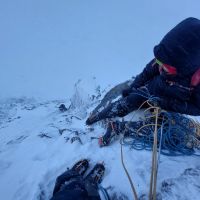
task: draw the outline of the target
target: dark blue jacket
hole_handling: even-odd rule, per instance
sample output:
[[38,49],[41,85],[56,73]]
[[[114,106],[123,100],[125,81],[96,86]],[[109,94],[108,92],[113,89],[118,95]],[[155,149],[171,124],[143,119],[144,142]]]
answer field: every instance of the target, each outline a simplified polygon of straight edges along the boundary
[[[155,96],[160,98],[159,106],[163,109],[184,114],[194,115],[199,116],[200,114],[200,84],[191,91],[183,87],[190,87],[190,79],[186,78],[185,79],[178,76],[172,77],[170,77],[166,75],[160,75],[158,65],[156,65],[153,59],[151,62],[147,64],[142,73],[137,76],[131,86],[131,87],[138,88],[143,86],[147,87],[151,95]],[[168,83],[168,80],[172,81],[177,83],[177,85],[172,85]]]

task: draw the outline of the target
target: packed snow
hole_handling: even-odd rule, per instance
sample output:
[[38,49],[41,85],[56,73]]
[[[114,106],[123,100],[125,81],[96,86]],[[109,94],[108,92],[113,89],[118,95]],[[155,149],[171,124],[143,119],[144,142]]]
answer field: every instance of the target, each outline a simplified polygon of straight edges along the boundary
[[[102,90],[97,84],[88,84],[86,87],[83,82],[79,81],[75,86],[74,93],[70,100],[59,100],[42,102],[30,98],[6,99],[0,101],[0,200],[46,200],[51,198],[56,177],[69,168],[77,161],[82,158],[86,158],[90,159],[90,169],[98,162],[103,162],[106,167],[106,172],[102,184],[103,187],[107,189],[111,199],[133,199],[131,188],[122,166],[120,156],[120,144],[118,139],[109,146],[103,148],[99,148],[97,140],[90,137],[99,137],[105,132],[105,128],[100,122],[88,128],[85,124],[86,118],[92,110],[100,101],[106,90]],[[158,174],[157,193],[157,199],[168,200],[198,200],[200,191],[200,168],[199,157],[195,156],[187,156],[169,157],[161,155]],[[123,148],[125,163],[134,183],[140,200],[148,199],[150,180],[152,151],[137,151],[125,146]],[[64,103],[69,110],[65,112],[60,112],[58,108],[61,103]],[[132,113],[129,115],[134,115],[134,120],[137,120],[141,113]],[[90,92],[83,90],[89,86],[96,85]]]

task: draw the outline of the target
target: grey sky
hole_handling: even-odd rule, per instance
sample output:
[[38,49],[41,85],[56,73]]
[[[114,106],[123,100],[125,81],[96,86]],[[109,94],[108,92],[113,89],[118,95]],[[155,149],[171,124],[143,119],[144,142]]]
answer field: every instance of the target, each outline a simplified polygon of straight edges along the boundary
[[140,72],[144,66],[153,56],[152,49],[159,41],[169,29],[185,18],[191,16],[200,18],[200,0],[170,0],[166,1],[158,0],[56,0],[0,0],[0,91],[1,89],[0,97],[15,96],[19,96],[23,95],[47,98],[59,98],[68,97],[72,92],[74,82],[80,78],[86,79],[89,77],[96,76],[98,82],[104,86],[123,81]]

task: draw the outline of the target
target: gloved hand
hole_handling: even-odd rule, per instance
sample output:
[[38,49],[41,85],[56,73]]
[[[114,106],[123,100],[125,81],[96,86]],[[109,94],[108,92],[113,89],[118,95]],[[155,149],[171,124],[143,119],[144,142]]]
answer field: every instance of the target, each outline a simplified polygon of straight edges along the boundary
[[160,106],[163,101],[164,100],[158,97],[153,97],[149,99],[148,102],[152,105],[157,107],[161,107]]
[[172,111],[172,105],[176,104],[176,99],[164,98],[156,97],[152,97],[154,98],[150,98],[149,101],[150,104],[156,107],[160,107],[162,109],[166,109],[170,111],[171,109]]
[[127,97],[134,89],[130,87],[128,87],[128,88],[123,90],[122,93],[122,97]]

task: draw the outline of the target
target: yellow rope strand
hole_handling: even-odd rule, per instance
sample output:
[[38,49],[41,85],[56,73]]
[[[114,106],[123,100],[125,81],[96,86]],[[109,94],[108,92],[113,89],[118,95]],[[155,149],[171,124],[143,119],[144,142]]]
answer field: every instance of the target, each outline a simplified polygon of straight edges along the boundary
[[[148,102],[148,100],[145,101],[139,106],[137,110],[135,110],[135,112],[132,117],[130,121],[131,122],[137,111],[139,111],[145,103],[148,103],[150,105]],[[151,104],[151,106],[152,106],[152,105]]]
[[[137,193],[132,180],[126,167],[124,163],[123,157],[123,153],[122,142],[121,144],[121,162],[124,170],[128,178],[129,182],[130,183],[133,194],[135,200],[138,200]],[[146,103],[148,103],[148,100],[147,100],[143,102],[136,111],[136,112],[140,110],[142,106]],[[130,121],[132,120],[135,115],[133,115]]]
[[[155,126],[154,137],[154,141],[152,159],[152,169],[150,183],[150,187],[149,200],[156,200],[156,193],[157,175],[157,166],[158,168],[157,159],[157,127],[161,125],[158,124],[158,118],[159,107],[154,106],[150,104],[148,100],[147,100],[143,102],[136,111],[139,111],[144,104],[147,103],[150,107],[145,110],[144,113],[150,110],[151,109],[155,109],[156,111],[156,113],[154,117],[156,117],[155,120],[155,124],[148,124],[143,126],[139,129],[136,131],[138,132],[143,128],[147,126],[153,125]],[[125,172],[127,176],[132,189],[133,195],[135,200],[138,200],[137,193],[132,180],[126,167],[124,163],[123,157],[123,153],[122,142],[121,145],[121,162]],[[130,121],[132,120],[135,115],[133,115]]]
[[153,152],[152,155],[152,168],[150,182],[150,183],[149,200],[156,200],[156,193],[157,177],[157,169],[158,165],[157,160],[157,135],[158,121],[158,117],[159,109],[157,106],[156,111],[155,127],[154,136]]
[[122,144],[121,145],[121,162],[125,172],[128,178],[129,182],[130,183],[133,194],[135,200],[138,200],[137,193],[131,178],[127,169],[124,163],[123,157],[123,153]]
[[[144,101],[136,111],[140,110],[142,106],[146,103],[150,106],[143,112],[145,113],[152,109],[154,109],[154,114],[145,118],[145,119],[150,118],[155,118],[155,125],[154,123],[150,124],[147,124],[141,127],[137,130],[137,133],[139,133],[139,131],[145,127],[150,126],[155,126],[154,135],[154,139],[152,157],[152,167],[150,179],[150,185],[149,196],[149,200],[156,200],[156,192],[157,180],[158,166],[157,151],[158,147],[157,144],[158,140],[157,136],[158,126],[162,126],[159,124],[158,123],[158,119],[164,119],[161,117],[159,117],[160,109],[159,107],[154,106],[147,100],[145,101]],[[126,168],[123,160],[123,156],[122,143],[121,145],[121,160],[122,164],[127,176],[130,183],[135,200],[138,200],[137,194],[130,176],[127,169]],[[196,136],[194,139],[195,144],[196,142],[196,146],[200,146],[200,139],[199,141],[200,135],[200,123],[196,121],[191,119],[192,123],[192,124],[196,129]],[[162,112],[167,112],[163,110],[162,110]],[[133,115],[131,121],[135,115]]]
[[137,132],[138,134],[140,130],[148,126],[157,126],[155,125],[160,126],[162,125],[159,124],[146,124],[144,125],[138,129],[137,128]]

